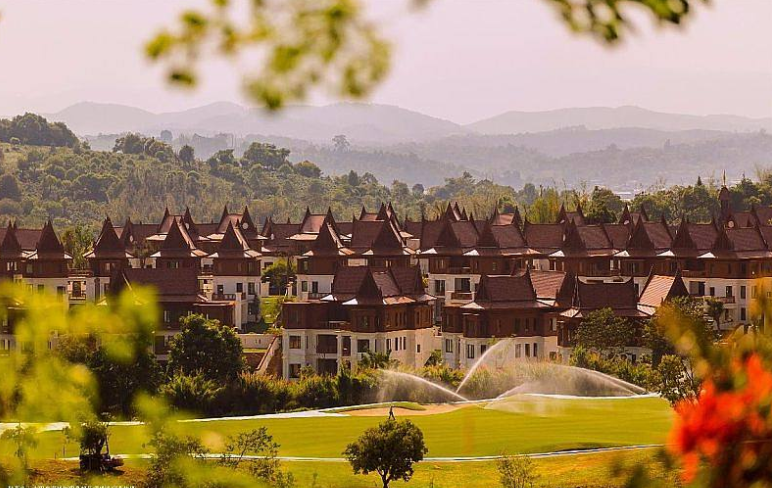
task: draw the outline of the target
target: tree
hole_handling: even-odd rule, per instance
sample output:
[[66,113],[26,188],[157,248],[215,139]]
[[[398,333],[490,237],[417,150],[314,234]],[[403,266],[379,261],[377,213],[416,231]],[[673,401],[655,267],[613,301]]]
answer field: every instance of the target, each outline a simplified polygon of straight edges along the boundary
[[178,155],[179,159],[183,162],[184,166],[190,167],[195,160],[195,152],[193,147],[189,145],[185,144],[180,149]]
[[307,160],[295,164],[294,168],[296,172],[301,175],[306,177],[313,178],[319,178],[321,175],[321,170],[318,166],[311,162]]
[[80,444],[81,470],[88,471],[101,471],[106,468],[102,451],[107,444],[109,436],[108,431],[109,424],[95,419],[91,419],[85,422],[77,424],[72,424],[64,430],[64,434],[68,438],[76,441]]
[[85,225],[79,224],[65,230],[62,234],[61,240],[66,252],[73,257],[73,267],[76,269],[88,269],[88,261],[83,255],[90,250],[94,242],[94,235],[92,229]]
[[355,474],[375,472],[380,476],[383,488],[388,488],[391,481],[398,480],[409,481],[414,472],[413,464],[422,460],[428,451],[425,445],[423,435],[420,429],[408,420],[396,420],[390,419],[381,423],[376,427],[368,428],[357,441],[348,445],[343,453],[350,463]]
[[14,455],[19,461],[25,473],[28,469],[28,454],[30,449],[34,449],[38,445],[38,440],[36,436],[36,429],[34,426],[24,427],[20,424],[15,428],[4,431],[0,437],[0,439],[12,441],[15,446]]
[[346,135],[341,134],[332,137],[333,147],[336,152],[344,152],[350,150],[350,144],[348,140]]
[[690,335],[694,336],[699,344],[711,344],[714,339],[714,333],[711,329],[711,325],[705,319],[701,301],[690,297],[677,297],[661,305],[655,315],[646,322],[643,335],[644,345],[652,351],[652,365],[657,367],[662,357],[677,354],[674,342],[677,333],[681,330],[688,330]]
[[706,311],[707,315],[713,320],[714,327],[718,330],[720,330],[721,318],[724,312],[724,304],[718,299],[714,297],[710,297],[705,299]]
[[264,269],[262,273],[262,281],[269,283],[270,290],[271,294],[276,294],[285,295],[290,282],[294,282],[296,277],[294,265],[287,259],[282,259],[273,263]]
[[610,308],[603,308],[589,313],[582,321],[576,331],[576,344],[585,348],[601,351],[607,351],[615,354],[633,344],[635,340],[635,327],[631,321],[622,317],[616,317]]
[[159,137],[159,140],[165,143],[171,143],[173,139],[173,135],[171,131],[167,130],[162,130]]
[[244,154],[243,159],[250,164],[245,164],[245,166],[250,166],[253,164],[259,164],[268,168],[277,169],[289,161],[290,150],[285,148],[278,148],[274,145],[268,143],[252,142]]
[[181,333],[171,340],[169,355],[169,371],[191,375],[200,373],[209,379],[216,381],[232,380],[245,369],[242,345],[233,328],[221,324],[215,320],[211,320],[200,314],[192,314],[181,319]]
[[535,465],[533,461],[530,457],[523,455],[518,456],[504,456],[496,462],[498,472],[499,472],[501,486],[504,488],[532,488],[538,480],[538,476],[535,472]]
[[611,223],[616,221],[616,215],[623,209],[623,203],[620,197],[615,194],[610,190],[606,188],[601,188],[596,186],[592,193],[589,207],[586,214],[586,221],[593,224],[606,223]]
[[0,198],[13,200],[14,201],[21,201],[22,195],[18,179],[14,175],[5,173],[0,178]]
[[700,392],[702,384],[702,380],[696,373],[691,363],[687,358],[677,355],[667,355],[662,357],[656,369],[659,381],[659,391],[660,395],[671,403],[671,405],[675,405],[685,400],[696,399]]

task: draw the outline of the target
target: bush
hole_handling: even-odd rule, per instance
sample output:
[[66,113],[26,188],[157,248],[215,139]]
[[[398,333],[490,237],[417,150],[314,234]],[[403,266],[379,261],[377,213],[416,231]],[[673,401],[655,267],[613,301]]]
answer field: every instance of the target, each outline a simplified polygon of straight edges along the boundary
[[174,408],[182,410],[188,410],[205,414],[217,414],[216,406],[219,402],[219,398],[225,388],[214,381],[206,378],[200,374],[188,375],[177,373],[162,387],[160,392]]
[[501,486],[505,488],[532,488],[538,480],[538,476],[535,472],[535,468],[533,460],[527,456],[521,455],[517,456],[505,456],[497,461],[497,469],[499,473]]

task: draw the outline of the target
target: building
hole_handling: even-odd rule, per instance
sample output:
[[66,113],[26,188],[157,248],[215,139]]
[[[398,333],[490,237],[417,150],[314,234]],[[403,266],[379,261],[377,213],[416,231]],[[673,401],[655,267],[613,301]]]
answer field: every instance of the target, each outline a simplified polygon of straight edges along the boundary
[[303,367],[310,367],[319,373],[334,374],[342,367],[350,365],[353,369],[367,352],[386,353],[402,364],[415,367],[424,365],[435,348],[437,331],[432,322],[431,311],[433,298],[425,293],[420,270],[416,267],[394,267],[377,269],[369,266],[342,266],[335,273],[330,294],[320,298],[284,303],[282,312],[283,338],[283,369],[285,377],[296,378]]

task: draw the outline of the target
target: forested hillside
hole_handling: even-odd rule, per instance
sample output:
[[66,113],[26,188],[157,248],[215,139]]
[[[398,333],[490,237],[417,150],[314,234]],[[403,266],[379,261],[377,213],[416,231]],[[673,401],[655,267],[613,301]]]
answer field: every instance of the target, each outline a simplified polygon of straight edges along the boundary
[[[383,201],[392,201],[402,216],[436,215],[449,200],[455,200],[479,218],[496,208],[509,212],[516,204],[532,222],[553,221],[562,203],[570,209],[580,202],[591,220],[601,222],[613,220],[623,205],[620,198],[605,188],[578,184],[575,190],[530,184],[507,186],[460,170],[433,186],[375,177],[375,167],[389,164],[389,156],[374,158],[368,167],[355,164],[364,155],[339,141],[337,148],[306,150],[302,156],[314,155],[314,159],[301,161],[288,149],[265,143],[251,143],[240,157],[231,150],[221,150],[207,158],[198,158],[190,145],[175,151],[171,144],[132,133],[118,139],[111,151],[94,151],[86,143],[66,137],[50,140],[47,133],[68,134],[65,126],[50,124],[35,116],[25,116],[29,120],[0,121],[0,127],[27,127],[24,144],[16,134],[0,146],[0,224],[18,218],[20,225],[38,225],[51,216],[61,229],[80,224],[95,230],[106,214],[119,223],[129,216],[135,221],[158,220],[166,207],[180,213],[187,205],[200,221],[218,219],[224,204],[236,209],[249,204],[252,214],[261,218],[271,214],[276,219],[299,219],[307,206],[319,213],[330,207],[339,219],[358,214],[363,204],[373,210]],[[717,179],[694,180],[698,184],[664,187],[636,197],[633,206],[645,201],[651,216],[662,214],[673,223],[684,215],[694,220],[709,220],[717,205]],[[598,153],[595,165],[574,160],[590,176],[605,165],[631,177],[646,169],[631,163],[622,156],[634,152],[667,175],[667,166],[690,159],[676,146],[663,151],[607,149]],[[772,204],[772,175],[760,165],[756,181],[746,178],[730,188],[735,208],[747,208],[753,203]],[[336,160],[343,174],[333,177],[321,169],[320,161]],[[721,146],[704,146],[704,158],[733,155],[721,153]],[[744,136],[768,144],[769,135],[758,134]],[[618,154],[617,158],[604,157],[603,152]],[[540,162],[546,172],[552,163]],[[413,167],[424,163],[415,157]],[[351,164],[349,171],[343,171],[344,164]]]

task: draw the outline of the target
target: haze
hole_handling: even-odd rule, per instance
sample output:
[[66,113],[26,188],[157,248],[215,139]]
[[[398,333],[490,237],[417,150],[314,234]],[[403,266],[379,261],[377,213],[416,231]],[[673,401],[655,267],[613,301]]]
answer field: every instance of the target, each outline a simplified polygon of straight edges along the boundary
[[[656,28],[643,16],[636,17],[638,31],[617,48],[609,49],[569,33],[544,0],[459,1],[434,0],[427,9],[415,13],[404,1],[369,1],[370,16],[381,22],[385,33],[395,44],[394,67],[388,80],[369,99],[373,102],[391,104],[465,124],[509,110],[535,111],[568,107],[636,105],[654,110],[702,115],[718,113],[762,117],[772,116],[772,2],[765,0],[714,0],[710,6],[699,5],[684,29]],[[165,83],[160,69],[149,65],[142,55],[142,44],[162,26],[171,25],[176,15],[185,8],[205,4],[205,0],[78,0],[38,1],[0,1],[0,115],[12,115],[26,111],[54,112],[79,101],[120,103],[158,112],[185,109],[221,100],[247,103],[241,95],[238,75],[226,61],[207,61],[201,85],[194,91],[171,90]],[[321,105],[335,100],[324,94],[317,94],[308,102]]]

